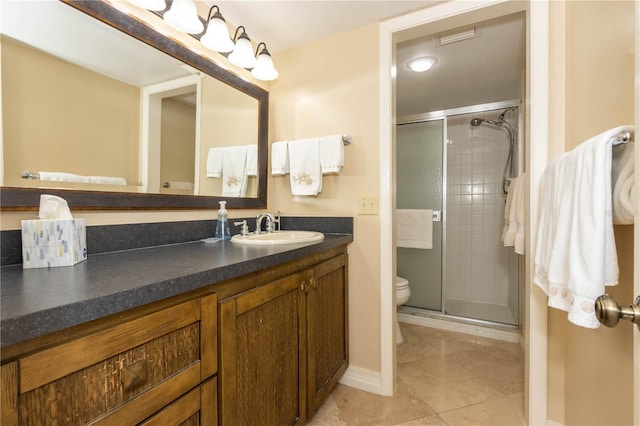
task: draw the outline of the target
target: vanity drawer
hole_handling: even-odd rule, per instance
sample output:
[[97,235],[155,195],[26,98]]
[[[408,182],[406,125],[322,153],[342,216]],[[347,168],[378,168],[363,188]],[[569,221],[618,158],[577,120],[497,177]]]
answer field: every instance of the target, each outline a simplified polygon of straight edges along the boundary
[[193,389],[217,372],[217,330],[216,295],[209,295],[158,311],[23,357],[17,361],[18,391],[17,405],[19,424],[37,425],[58,424],[78,424],[133,425],[141,422]]

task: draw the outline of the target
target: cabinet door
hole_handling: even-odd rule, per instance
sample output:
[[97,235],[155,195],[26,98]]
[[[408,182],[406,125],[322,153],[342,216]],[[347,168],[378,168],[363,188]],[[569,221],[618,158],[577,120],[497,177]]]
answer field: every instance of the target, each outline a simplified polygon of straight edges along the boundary
[[306,296],[307,316],[307,340],[308,362],[307,370],[308,396],[307,412],[310,417],[327,397],[348,366],[348,315],[347,254],[320,263],[314,268],[310,286],[307,286]]
[[219,407],[220,423],[227,426],[244,425],[262,425],[267,426],[296,424],[305,418],[304,387],[300,374],[303,355],[300,339],[303,306],[300,288],[303,284],[304,275],[295,274],[243,293],[219,304],[220,326]]

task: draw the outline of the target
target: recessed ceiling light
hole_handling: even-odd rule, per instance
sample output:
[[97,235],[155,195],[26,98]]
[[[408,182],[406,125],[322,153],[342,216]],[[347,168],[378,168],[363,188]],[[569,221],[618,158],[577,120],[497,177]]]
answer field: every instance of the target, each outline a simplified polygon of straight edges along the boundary
[[437,58],[433,57],[421,57],[410,60],[407,64],[408,68],[415,72],[423,72],[428,70],[432,68],[437,62]]

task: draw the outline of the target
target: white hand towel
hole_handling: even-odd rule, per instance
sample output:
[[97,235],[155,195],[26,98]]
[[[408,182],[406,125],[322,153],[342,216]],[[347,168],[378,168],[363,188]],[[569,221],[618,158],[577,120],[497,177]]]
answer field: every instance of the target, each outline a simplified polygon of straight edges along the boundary
[[88,177],[90,183],[99,184],[126,186],[127,182],[125,178],[120,177],[98,176],[88,176]]
[[612,219],[612,189],[611,166],[613,138],[628,127],[619,127],[607,131],[590,139],[549,164],[542,177],[541,208],[535,256],[534,282],[549,296],[548,305],[568,312],[568,318],[573,324],[589,328],[599,328],[599,323],[594,312],[594,300],[605,291],[605,286],[617,285],[619,274]]
[[257,144],[252,144],[247,146],[246,172],[247,176],[258,176],[258,150]]
[[396,212],[396,247],[428,249],[433,249],[433,209],[398,209]]
[[247,180],[246,171],[247,146],[238,146],[236,147],[227,147],[223,149],[222,186],[222,196],[243,197],[246,195]]
[[288,142],[286,141],[282,141],[278,142],[274,142],[271,147],[271,155],[272,175],[275,176],[281,175],[285,175],[289,173],[289,165]]
[[634,220],[636,203],[634,158],[633,157],[635,143],[627,143],[613,147],[612,160],[612,168],[613,190],[612,200],[613,204],[613,223],[619,225],[633,224]]
[[525,189],[524,178],[525,174],[512,179],[508,189],[507,201],[505,205],[505,227],[503,233],[503,241],[505,247],[514,247],[514,251],[518,254],[524,254],[525,244],[524,234],[525,228]]
[[303,140],[291,141],[288,143],[291,190],[293,195],[316,196],[322,189],[322,177],[320,161],[320,144],[318,138],[312,138]]
[[58,172],[45,172],[39,171],[40,180],[45,181],[68,182],[85,183],[89,183],[89,177],[70,173]]
[[505,203],[504,214],[504,224],[502,234],[502,240],[505,246],[509,246],[509,241],[506,237],[509,230],[510,220],[511,215],[510,215],[513,204],[513,200],[514,190],[513,179],[508,188],[507,193],[507,198]]
[[526,173],[522,173],[518,178],[518,190],[517,197],[515,201],[517,230],[514,243],[514,250],[517,254],[524,255],[525,253],[525,236],[526,214],[526,207],[525,202],[526,196]]
[[344,164],[344,146],[342,138],[342,135],[334,135],[320,138],[320,160],[323,174],[334,173],[339,173]]
[[222,173],[223,161],[223,152],[224,148],[210,148],[208,152],[207,160],[206,165],[206,176],[208,177],[217,178],[221,177]]

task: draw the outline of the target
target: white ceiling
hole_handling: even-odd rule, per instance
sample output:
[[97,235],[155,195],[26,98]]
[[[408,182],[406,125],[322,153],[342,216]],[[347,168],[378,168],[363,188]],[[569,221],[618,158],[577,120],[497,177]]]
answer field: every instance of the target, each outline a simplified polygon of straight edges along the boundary
[[218,5],[224,18],[235,27],[243,25],[252,41],[256,44],[262,41],[266,43],[269,50],[272,54],[305,44],[333,34],[337,34],[428,7],[443,1],[441,0],[379,0],[375,1],[365,0],[290,0],[286,1],[280,0],[207,0],[203,2],[209,6]]
[[[412,114],[463,106],[518,98],[524,71],[524,18],[520,15],[502,18],[480,24],[480,37],[436,48],[431,34],[418,35],[419,38],[402,43],[397,49],[397,95],[398,115]],[[102,72],[111,77],[139,86],[155,83],[188,74],[178,62],[138,42],[139,46],[133,47],[130,38],[57,1],[0,0],[0,31],[47,51],[53,51],[67,60]],[[277,53],[333,34],[337,34],[427,7],[440,2],[432,0],[398,1],[337,1],[298,0],[294,1],[259,0],[205,0],[206,5],[217,4],[226,20],[233,26],[244,25],[254,44],[264,41],[273,55],[277,65]],[[420,74],[411,73],[405,65],[410,58],[423,55],[436,56],[439,62],[431,71]],[[81,27],[71,26],[78,16],[85,19]],[[69,49],[62,50],[51,46],[53,41]],[[141,53],[137,50],[141,45],[145,48]]]

